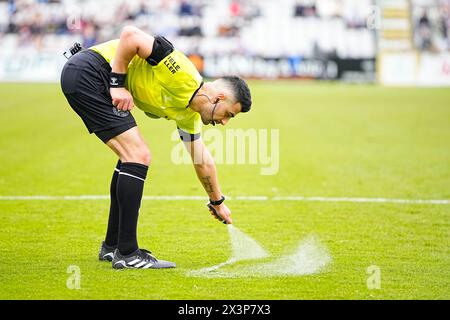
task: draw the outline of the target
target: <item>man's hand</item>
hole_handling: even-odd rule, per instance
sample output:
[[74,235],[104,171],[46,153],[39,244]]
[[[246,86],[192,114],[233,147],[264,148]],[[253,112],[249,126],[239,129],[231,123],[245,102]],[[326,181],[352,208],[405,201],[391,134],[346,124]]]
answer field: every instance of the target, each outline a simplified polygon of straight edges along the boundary
[[110,94],[112,98],[112,104],[119,110],[123,111],[127,111],[131,110],[134,106],[134,104],[132,96],[129,91],[124,88],[110,88]]
[[221,221],[226,224],[232,224],[231,213],[230,209],[223,203],[217,206],[211,205],[213,204],[208,203],[208,208],[210,212],[217,220]]

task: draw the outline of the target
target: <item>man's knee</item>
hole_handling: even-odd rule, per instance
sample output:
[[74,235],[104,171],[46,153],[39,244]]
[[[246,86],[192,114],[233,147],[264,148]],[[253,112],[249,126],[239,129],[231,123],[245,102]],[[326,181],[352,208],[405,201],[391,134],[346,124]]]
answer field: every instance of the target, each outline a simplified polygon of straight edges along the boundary
[[124,153],[126,154],[121,155],[121,160],[124,162],[133,162],[143,164],[149,166],[151,161],[151,154],[149,149],[144,143],[136,148],[132,148],[127,150],[128,151]]
[[151,162],[151,154],[149,149],[147,146],[143,146],[140,151],[138,156],[140,161],[137,163],[140,163],[149,166]]
[[122,162],[133,162],[143,164],[148,166],[151,161],[151,154],[149,149],[145,142],[138,136],[131,135],[127,137],[119,136],[114,138],[108,141],[107,144],[119,157]]

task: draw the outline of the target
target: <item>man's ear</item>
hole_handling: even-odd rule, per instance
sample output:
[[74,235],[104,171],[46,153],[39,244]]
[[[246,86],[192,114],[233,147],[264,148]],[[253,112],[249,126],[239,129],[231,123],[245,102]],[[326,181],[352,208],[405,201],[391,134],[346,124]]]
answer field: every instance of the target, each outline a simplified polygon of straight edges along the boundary
[[216,103],[220,100],[225,100],[226,98],[225,94],[223,93],[219,93],[216,97],[214,104],[215,103]]

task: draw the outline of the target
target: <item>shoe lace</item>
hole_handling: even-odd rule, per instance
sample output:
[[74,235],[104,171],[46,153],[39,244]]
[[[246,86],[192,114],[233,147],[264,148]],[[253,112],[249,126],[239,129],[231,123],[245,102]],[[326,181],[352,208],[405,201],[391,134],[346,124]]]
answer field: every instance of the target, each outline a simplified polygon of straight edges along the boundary
[[156,257],[153,256],[149,250],[144,249],[140,249],[141,255],[142,258],[146,261],[157,262],[157,261]]

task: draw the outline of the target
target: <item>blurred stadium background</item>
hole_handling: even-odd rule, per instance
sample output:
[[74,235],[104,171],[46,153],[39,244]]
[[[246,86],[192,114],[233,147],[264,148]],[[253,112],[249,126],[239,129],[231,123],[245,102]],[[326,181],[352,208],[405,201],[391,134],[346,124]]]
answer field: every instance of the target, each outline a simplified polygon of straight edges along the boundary
[[326,79],[359,82],[379,83],[389,85],[450,86],[450,35],[450,0],[284,0],[280,1],[258,0],[190,0],[154,0],[150,1],[108,0],[0,0],[0,81],[58,81],[60,70],[65,60],[61,54],[77,40],[85,47],[117,37],[125,24],[133,24],[152,34],[160,34],[166,36],[181,50],[188,54],[205,76],[212,77],[236,73],[244,77],[269,79],[280,78]]

